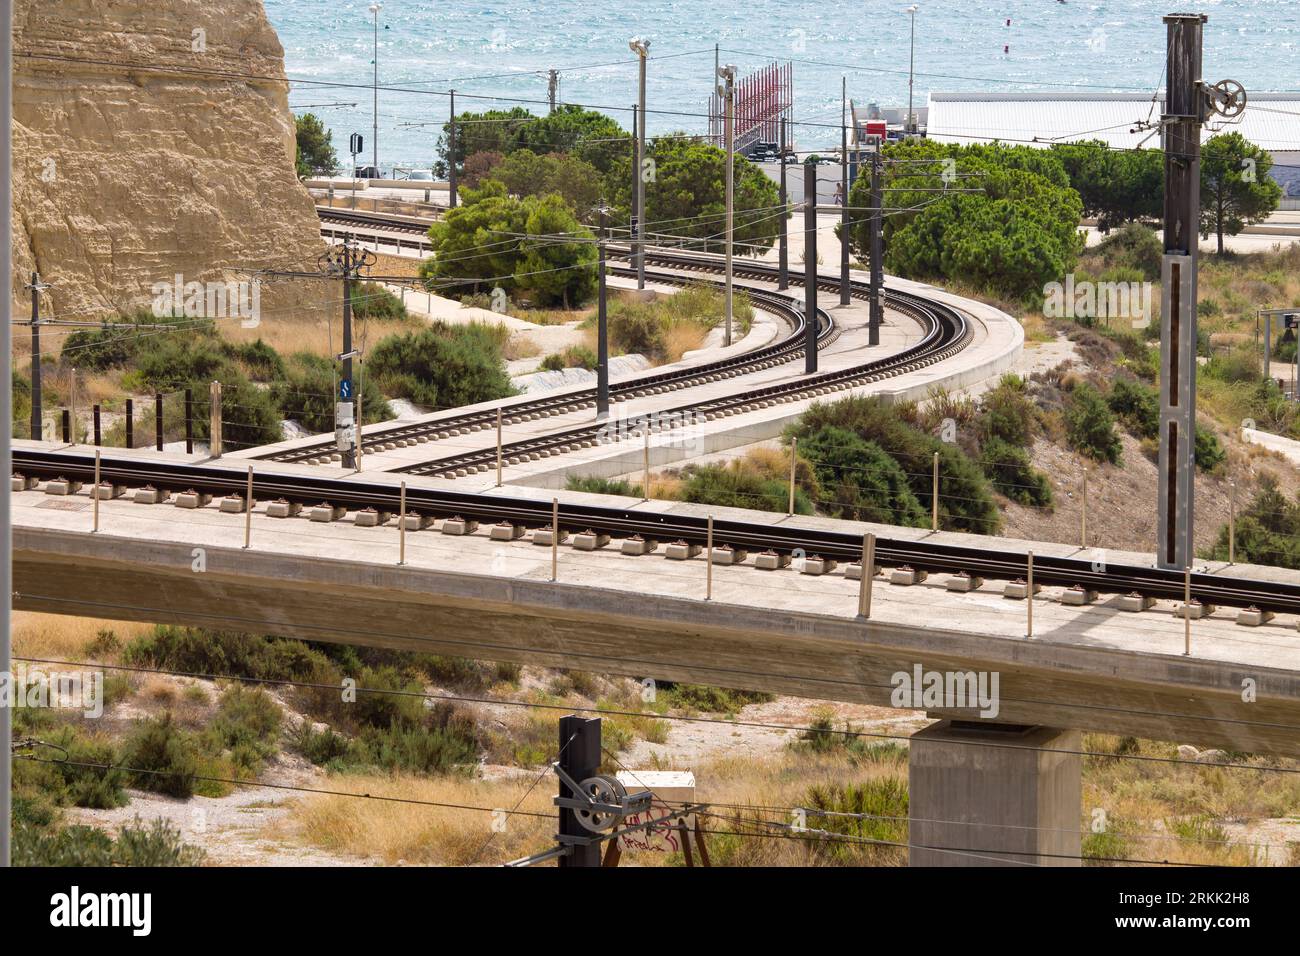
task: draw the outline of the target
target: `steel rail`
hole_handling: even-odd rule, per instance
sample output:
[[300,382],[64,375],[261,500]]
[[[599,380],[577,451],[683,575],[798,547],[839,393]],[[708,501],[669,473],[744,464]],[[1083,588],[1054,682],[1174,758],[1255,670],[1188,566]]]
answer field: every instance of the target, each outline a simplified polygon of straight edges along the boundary
[[[791,325],[792,333],[779,341],[743,354],[679,369],[655,373],[611,385],[611,396],[620,400],[642,397],[709,381],[746,374],[798,359],[804,352],[804,321],[802,312],[788,296],[762,289],[747,289],[753,301],[784,319]],[[448,437],[495,426],[496,407],[425,422],[376,428],[362,438],[364,451],[379,448],[388,443]],[[501,406],[505,425],[515,423],[577,411],[595,404],[597,390],[593,387]],[[332,441],[321,439],[308,445],[254,456],[258,460],[316,463],[329,460],[335,453]],[[819,309],[818,348],[825,348],[840,332],[830,315]],[[654,281],[667,284],[685,285],[695,281],[675,274],[652,272],[646,274]],[[615,266],[609,270],[616,275],[635,275],[631,268]]]
[[[996,538],[977,546],[876,537],[876,562],[880,567],[908,567],[935,573],[965,573],[993,580],[1021,580],[1025,575],[1027,552],[1011,547],[993,548]],[[1140,594],[1148,597],[1181,601],[1184,596],[1184,572],[1144,566],[1096,562],[1088,557],[1057,557],[1034,554],[1034,581],[1049,586],[1080,587],[1106,594]],[[101,480],[106,483],[226,496],[246,494],[248,477],[244,466],[182,463],[117,457],[101,453]],[[713,542],[752,552],[797,553],[852,563],[861,557],[861,534],[857,531],[835,531],[714,518]],[[256,500],[284,500],[306,506],[324,502],[351,510],[369,508],[394,514],[400,507],[400,483],[255,472],[252,493]],[[705,543],[709,531],[707,518],[564,502],[559,507],[560,530],[572,532],[592,531],[620,538],[635,536],[665,542]],[[523,498],[407,486],[406,513],[438,518],[459,517],[485,523],[511,524],[527,528],[550,528],[553,503]],[[1198,570],[1191,574],[1191,597],[1206,604],[1300,614],[1300,587],[1288,582],[1223,576]],[[42,480],[63,479],[93,482],[95,459],[89,452],[13,450],[15,474]]]

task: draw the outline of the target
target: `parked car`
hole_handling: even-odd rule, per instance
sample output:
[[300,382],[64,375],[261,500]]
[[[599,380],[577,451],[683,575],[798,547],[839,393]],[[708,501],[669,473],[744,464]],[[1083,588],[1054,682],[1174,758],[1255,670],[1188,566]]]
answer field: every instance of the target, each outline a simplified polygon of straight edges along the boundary
[[383,177],[379,169],[374,166],[359,166],[355,168],[354,178],[363,179],[382,179]]
[[403,177],[406,180],[413,181],[430,182],[435,181],[432,172],[428,170],[421,169],[419,170],[413,170]]

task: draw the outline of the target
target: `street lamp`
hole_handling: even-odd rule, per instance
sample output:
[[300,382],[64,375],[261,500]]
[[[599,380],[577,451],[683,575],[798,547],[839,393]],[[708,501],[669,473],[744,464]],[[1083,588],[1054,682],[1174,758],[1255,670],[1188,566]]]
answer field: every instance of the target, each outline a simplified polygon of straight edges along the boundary
[[375,169],[375,174],[378,175],[377,148],[377,131],[378,127],[377,112],[378,68],[377,43],[379,14],[382,9],[382,3],[376,2],[369,5],[368,10],[372,13],[374,20],[373,100],[373,114],[372,165]]
[[911,16],[911,37],[909,59],[909,93],[908,110],[906,126],[908,132],[915,132],[915,126],[913,108],[914,56],[915,28],[915,16],[919,7],[913,3],[903,11]]
[[[629,41],[629,49],[639,56],[639,106],[637,118],[638,130],[634,131],[638,144],[637,155],[638,167],[644,164],[645,158],[646,114],[646,70],[650,40],[636,37]],[[638,283],[638,289],[645,289],[644,261],[644,223],[646,219],[645,208],[644,172],[642,168],[635,168],[634,173],[636,185],[636,212],[638,220],[636,227],[636,263]]]

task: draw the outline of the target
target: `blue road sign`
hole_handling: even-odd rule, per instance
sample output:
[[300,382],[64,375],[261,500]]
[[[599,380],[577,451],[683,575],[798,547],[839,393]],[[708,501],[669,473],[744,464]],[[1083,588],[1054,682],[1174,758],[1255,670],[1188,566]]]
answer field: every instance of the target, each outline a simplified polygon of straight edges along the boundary
[[340,399],[345,400],[350,399],[352,395],[352,385],[350,379],[341,379],[339,383],[339,395]]

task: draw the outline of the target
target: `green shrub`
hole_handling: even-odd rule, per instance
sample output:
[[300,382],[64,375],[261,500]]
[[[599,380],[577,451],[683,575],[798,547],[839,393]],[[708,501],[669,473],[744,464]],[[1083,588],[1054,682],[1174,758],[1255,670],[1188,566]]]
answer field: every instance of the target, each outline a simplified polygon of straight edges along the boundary
[[478,323],[452,326],[437,323],[419,331],[386,337],[375,347],[367,364],[369,371],[388,393],[406,398],[415,403],[430,408],[450,408],[507,397],[516,393],[505,370],[502,349],[506,335],[503,327]]
[[1121,458],[1122,446],[1114,425],[1114,419],[1109,407],[1098,391],[1085,383],[1078,385],[1069,395],[1064,414],[1067,440],[1071,447],[1082,454],[1099,462],[1119,464]]
[[608,311],[608,329],[611,345],[618,352],[639,354],[651,357],[663,356],[666,349],[666,332],[663,324],[649,303],[624,302],[613,303]]
[[982,443],[980,455],[981,468],[997,490],[1009,498],[1022,504],[1038,507],[1050,506],[1053,499],[1050,484],[1044,475],[1034,470],[1027,452],[997,437],[992,437]]
[[280,707],[263,689],[234,683],[226,689],[219,700],[216,715],[203,733],[208,750],[215,753],[229,752],[233,764],[242,772],[251,775],[257,772],[264,761],[274,755],[282,718]]
[[667,683],[661,681],[659,688],[664,691],[670,707],[713,713],[735,714],[749,704],[770,702],[776,697],[769,693],[725,688],[708,685]]
[[53,832],[27,822],[18,823],[14,830],[13,861],[14,866],[43,867],[97,867],[120,866],[154,867],[197,866],[206,856],[201,849],[183,843],[179,831],[160,817],[145,827],[137,817],[132,825],[121,829],[115,842],[107,833],[90,826],[79,825],[63,827]]
[[[1300,571],[1300,496],[1293,500],[1287,498],[1273,482],[1266,480],[1249,505],[1237,518],[1235,526],[1235,557],[1238,562],[1281,567]],[[1210,557],[1215,560],[1226,561],[1229,555],[1228,526],[1224,525],[1220,529],[1218,537]]]
[[[881,844],[906,844],[908,840],[908,791],[906,782],[897,776],[882,776],[857,784],[824,784],[810,787],[802,804],[806,809],[808,828],[841,835],[848,840],[829,838],[812,845],[820,855],[841,862],[864,859],[882,862],[893,861],[906,862],[906,848]],[[875,843],[857,841],[880,841]]]
[[595,370],[599,363],[598,357],[589,347],[579,345],[568,347],[561,352],[548,354],[540,364],[539,369],[546,371],[561,371],[567,368],[582,368],[588,370]]
[[375,282],[360,282],[353,286],[351,297],[353,316],[358,321],[373,319],[383,321],[406,321],[409,317],[406,308],[399,297],[390,291],[387,287]]
[[197,748],[192,738],[173,724],[170,712],[159,718],[149,718],[138,723],[123,743],[122,763],[132,771],[133,783],[137,788],[180,798],[188,798],[194,793],[195,779],[198,772]]
[[980,413],[976,423],[980,439],[996,438],[1014,446],[1025,447],[1030,444],[1037,419],[1037,412],[1033,401],[1028,397],[1025,380],[1013,375],[1005,375],[998,386],[985,394],[980,400]]
[[[338,377],[341,370],[336,363],[327,358],[307,352],[300,352],[291,356],[285,366],[283,377],[272,389],[284,418],[296,421],[309,431],[318,433],[332,431],[334,427]],[[361,411],[364,424],[390,420],[394,415],[373,375],[363,366],[360,376],[361,398]]]
[[141,665],[186,673],[249,678],[276,681],[307,680],[330,664],[323,653],[299,641],[276,637],[157,624],[152,632],[132,640],[123,651],[123,663]]
[[1194,457],[1196,466],[1207,472],[1211,472],[1218,468],[1227,459],[1227,454],[1217,436],[1211,431],[1198,425],[1195,431],[1195,440]]
[[608,495],[613,495],[631,497],[642,497],[643,493],[641,486],[621,479],[611,479],[588,476],[579,476],[571,475],[566,478],[566,490]]
[[912,490],[906,475],[898,463],[876,444],[844,428],[828,426],[800,440],[800,454],[812,463],[820,492],[817,503],[822,511],[834,517],[907,526],[922,526],[928,517]]
[[250,378],[260,382],[275,381],[284,377],[285,373],[284,361],[275,349],[259,338],[253,342],[234,345],[232,349],[234,358],[242,365]]
[[[906,476],[910,490],[925,514],[929,513],[932,495],[932,456],[937,452],[940,457],[940,524],[943,528],[989,534],[996,533],[1001,525],[1001,516],[987,481],[977,465],[957,447],[943,442],[903,421],[896,410],[875,397],[854,397],[830,403],[816,403],[806,411],[794,431],[802,444],[823,428],[834,427],[854,433],[866,442],[872,443],[897,462]],[[865,468],[867,461],[856,463]]]
[[[776,512],[786,512],[789,502],[789,483],[765,477],[738,460],[728,465],[718,464],[691,465],[682,470],[684,481],[681,490],[681,499],[693,503]],[[796,488],[795,509],[796,514],[813,514],[813,507],[803,489]]]
[[1119,379],[1115,383],[1107,399],[1108,406],[1131,434],[1138,438],[1155,439],[1159,433],[1160,408],[1159,395],[1155,389],[1140,382]]

